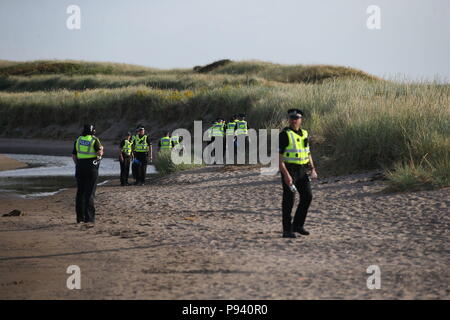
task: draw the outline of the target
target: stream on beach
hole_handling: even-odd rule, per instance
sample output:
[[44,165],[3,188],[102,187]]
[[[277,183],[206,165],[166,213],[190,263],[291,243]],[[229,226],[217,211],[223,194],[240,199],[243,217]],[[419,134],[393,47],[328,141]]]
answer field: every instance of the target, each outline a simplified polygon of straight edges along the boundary
[[[23,198],[28,198],[48,196],[69,188],[76,187],[75,172],[75,166],[71,157],[63,156],[36,155],[22,154],[4,154],[8,157],[27,164],[29,167],[14,170],[0,171],[0,194],[3,196],[17,196]],[[109,180],[119,178],[120,174],[120,165],[118,160],[110,158],[102,158],[99,171],[98,185],[106,184]],[[148,165],[147,174],[155,174],[156,172],[154,165]],[[131,172],[130,173],[130,181],[132,181]]]

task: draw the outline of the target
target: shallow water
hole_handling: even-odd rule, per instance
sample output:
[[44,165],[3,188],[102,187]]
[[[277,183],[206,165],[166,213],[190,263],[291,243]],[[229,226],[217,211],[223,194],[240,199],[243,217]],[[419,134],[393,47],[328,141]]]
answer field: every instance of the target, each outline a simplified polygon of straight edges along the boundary
[[[12,154],[5,154],[6,156],[28,164],[28,168],[4,171],[0,171],[0,193],[28,198],[31,197],[39,197],[51,195],[68,188],[77,186],[74,176],[75,172],[75,166],[71,157],[59,156],[34,155]],[[103,158],[100,163],[98,185],[102,184],[113,178],[118,178],[120,174],[120,165],[117,160],[109,158]],[[156,173],[154,166],[149,165],[146,173],[151,174]],[[132,180],[130,173],[130,182]]]

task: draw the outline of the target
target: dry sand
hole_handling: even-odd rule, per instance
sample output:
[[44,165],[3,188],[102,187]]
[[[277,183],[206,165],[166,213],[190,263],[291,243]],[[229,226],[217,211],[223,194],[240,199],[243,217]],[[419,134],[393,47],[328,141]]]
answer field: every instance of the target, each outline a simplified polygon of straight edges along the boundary
[[0,154],[0,171],[11,170],[27,167],[28,166],[27,164],[8,157],[4,155]]
[[[337,299],[450,299],[450,282],[448,242],[450,189],[392,194],[381,194],[382,181],[371,181],[370,174],[354,175],[313,182],[314,198],[306,223],[311,235],[292,239],[281,239],[281,188],[279,176],[261,176],[257,170],[224,170],[220,167],[205,167],[169,176],[142,187],[118,187],[116,182],[98,188],[96,204],[98,213],[96,227],[88,229],[75,223],[74,190],[69,190],[48,198],[29,200],[5,199],[0,202],[0,214],[15,209],[24,210],[25,217],[0,217],[0,299],[54,299]],[[381,270],[381,290],[369,290],[366,285],[367,277],[366,270],[369,265],[378,265]],[[81,290],[68,290],[66,285],[68,265],[78,265],[81,269]]]

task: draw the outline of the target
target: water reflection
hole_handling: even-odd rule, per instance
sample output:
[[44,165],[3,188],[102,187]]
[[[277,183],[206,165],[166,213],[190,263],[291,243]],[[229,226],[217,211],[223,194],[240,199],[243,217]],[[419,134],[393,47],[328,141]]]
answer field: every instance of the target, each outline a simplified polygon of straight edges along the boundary
[[[74,177],[75,167],[71,157],[37,155],[5,154],[6,156],[28,164],[30,167],[14,170],[0,171],[0,193],[10,195],[17,195],[23,197],[37,197],[51,195],[64,189],[76,186],[76,182]],[[117,160],[109,158],[104,158],[101,162],[99,172],[99,185],[112,178],[118,178],[120,174],[120,165]],[[154,166],[148,166],[147,172],[150,174],[156,173]]]

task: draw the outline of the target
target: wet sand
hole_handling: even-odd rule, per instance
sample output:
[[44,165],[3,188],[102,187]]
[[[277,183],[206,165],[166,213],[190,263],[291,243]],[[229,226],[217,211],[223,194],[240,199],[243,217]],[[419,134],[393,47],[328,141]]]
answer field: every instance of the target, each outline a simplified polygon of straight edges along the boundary
[[[205,167],[155,180],[143,187],[119,187],[117,181],[98,188],[96,203],[98,220],[92,229],[75,224],[74,201],[75,190],[71,189],[48,198],[24,200],[8,199],[0,202],[0,215],[15,209],[23,210],[26,215],[17,217],[0,217],[0,299],[324,299],[450,299],[450,280],[448,247],[450,220],[448,213],[450,202],[450,188],[440,190],[390,194],[379,193],[384,188],[381,181],[372,181],[370,173],[320,180],[313,184],[314,199],[305,225],[312,235],[291,239],[281,239],[281,188],[279,176],[260,176],[258,170],[224,170],[220,167]],[[66,286],[68,265],[78,265],[81,269],[81,290],[69,290]],[[381,270],[381,290],[369,290],[366,285],[367,277],[366,268],[377,264]]]
[[0,154],[0,171],[11,170],[22,168],[24,168],[28,166],[27,164],[8,157],[4,155]]

